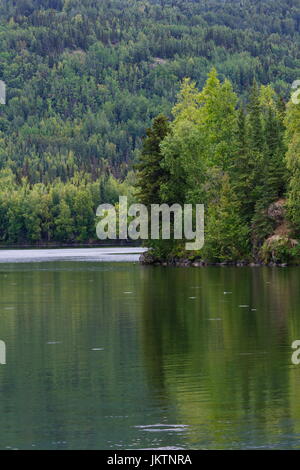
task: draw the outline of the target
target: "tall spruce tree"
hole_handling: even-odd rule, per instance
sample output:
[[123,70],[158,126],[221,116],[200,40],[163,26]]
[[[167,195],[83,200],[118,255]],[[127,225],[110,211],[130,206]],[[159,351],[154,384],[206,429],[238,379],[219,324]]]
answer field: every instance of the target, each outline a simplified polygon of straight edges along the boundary
[[293,227],[294,231],[297,236],[300,236],[300,104],[295,104],[290,102],[287,108],[287,113],[285,122],[286,126],[286,139],[288,146],[288,150],[286,156],[286,161],[289,172],[289,182],[287,198],[288,217]]
[[138,202],[147,205],[153,204],[161,202],[161,186],[165,183],[170,173],[161,165],[163,158],[160,145],[169,132],[169,122],[167,117],[163,115],[160,115],[154,119],[152,127],[146,131],[146,136],[143,142],[143,146],[140,161],[136,166],[137,172],[136,195]]
[[245,109],[241,108],[238,114],[238,122],[236,140],[237,141],[236,152],[232,161],[230,169],[231,180],[236,195],[240,203],[240,208],[241,214],[246,221],[249,221],[253,212],[255,204],[254,194],[255,178],[255,163],[254,159],[250,158],[251,153],[249,147],[247,128],[246,115]]

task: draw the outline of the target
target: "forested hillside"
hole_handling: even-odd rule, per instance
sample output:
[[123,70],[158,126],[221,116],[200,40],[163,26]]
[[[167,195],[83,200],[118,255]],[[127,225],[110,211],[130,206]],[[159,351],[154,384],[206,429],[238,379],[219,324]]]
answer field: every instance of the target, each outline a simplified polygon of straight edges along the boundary
[[118,176],[124,176],[134,157],[143,135],[152,118],[161,112],[169,114],[183,78],[190,77],[201,88],[213,64],[221,76],[233,81],[235,90],[246,97],[254,78],[260,83],[273,85],[276,91],[286,97],[300,67],[300,0],[230,1],[215,0],[199,1],[175,0],[147,1],[129,0],[0,0],[0,78],[8,85],[8,105],[0,109],[0,165],[12,168],[19,180],[24,176],[32,183],[53,181],[57,176],[66,182],[78,169],[91,173],[95,180],[107,166]]
[[[276,163],[283,170],[284,122],[284,115],[279,116],[289,98],[292,82],[300,77],[300,0],[240,0],[207,0],[203,1],[173,0],[0,0],[0,77],[7,85],[7,104],[0,107],[0,241],[9,243],[45,241],[86,241],[94,237],[95,209],[100,202],[116,202],[118,194],[132,193],[133,163],[139,162],[142,139],[155,116],[163,114],[169,118],[182,82],[187,76],[201,90],[213,65],[217,69],[220,81],[230,79],[236,98],[235,107],[244,110],[249,104],[254,83],[271,86],[276,92],[276,123],[280,137]],[[279,177],[278,196],[282,196],[289,182]],[[241,165],[248,157],[240,149]],[[256,202],[254,195],[251,208]]]

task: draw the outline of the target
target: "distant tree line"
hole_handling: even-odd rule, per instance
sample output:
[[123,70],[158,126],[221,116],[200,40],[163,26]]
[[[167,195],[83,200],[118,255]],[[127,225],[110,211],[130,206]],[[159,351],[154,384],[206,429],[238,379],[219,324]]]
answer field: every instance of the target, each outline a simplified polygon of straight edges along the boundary
[[119,200],[119,195],[127,195],[131,201],[133,189],[133,175],[129,174],[124,182],[120,183],[111,175],[106,175],[93,182],[88,175],[77,173],[68,182],[64,183],[58,179],[50,184],[38,183],[31,185],[25,177],[19,184],[10,169],[0,170],[0,244],[12,244],[68,243],[92,243],[99,242],[96,233],[96,209],[100,203],[106,203],[117,204]]

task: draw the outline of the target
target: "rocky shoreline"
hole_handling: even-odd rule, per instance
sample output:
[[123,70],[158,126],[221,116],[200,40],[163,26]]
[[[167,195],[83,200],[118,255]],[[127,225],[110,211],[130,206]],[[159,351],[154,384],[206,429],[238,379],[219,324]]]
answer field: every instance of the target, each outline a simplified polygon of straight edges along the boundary
[[224,266],[237,267],[261,267],[265,266],[274,267],[286,267],[291,266],[291,264],[285,263],[280,263],[272,262],[268,263],[248,261],[242,260],[238,261],[218,262],[210,262],[198,259],[179,258],[161,259],[154,256],[148,251],[142,254],[140,258],[140,263],[143,265],[153,266],[174,267],[196,267],[219,266],[226,267]]
[[280,199],[269,206],[265,215],[269,220],[273,221],[273,226],[272,231],[261,244],[260,248],[256,250],[256,255],[249,254],[246,259],[222,262],[213,262],[200,258],[199,254],[186,253],[182,250],[173,256],[167,254],[160,258],[151,248],[141,256],[140,263],[144,265],[163,266],[192,267],[220,266],[251,267],[260,267],[264,266],[275,267],[300,266],[300,241],[294,238],[285,214],[285,199]]

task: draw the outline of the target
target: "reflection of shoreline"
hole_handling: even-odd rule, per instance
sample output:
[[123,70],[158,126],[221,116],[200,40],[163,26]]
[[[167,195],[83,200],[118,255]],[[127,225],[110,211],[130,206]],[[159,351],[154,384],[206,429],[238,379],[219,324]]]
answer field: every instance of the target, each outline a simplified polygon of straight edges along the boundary
[[200,259],[178,258],[173,258],[169,259],[165,258],[161,259],[156,257],[151,254],[151,252],[147,251],[141,255],[140,260],[141,264],[146,265],[152,266],[173,267],[192,267],[196,268],[215,267],[236,267],[243,268],[241,267],[260,268],[265,267],[274,268],[299,267],[300,265],[295,262],[291,263],[279,263],[273,262],[269,263],[246,261],[238,261],[216,262],[210,262],[204,261]]
[[[148,267],[143,273],[143,318],[141,322],[141,335],[142,349],[149,387],[163,405],[168,403],[168,410],[174,410],[178,423],[190,424],[190,430],[181,438],[195,449],[200,443],[211,448],[229,448],[231,440],[233,447],[242,448],[243,438],[254,447],[261,441],[262,445],[280,442],[281,436],[296,432],[295,427],[300,420],[300,406],[294,407],[300,386],[289,383],[296,373],[290,369],[290,350],[285,350],[285,346],[290,344],[291,331],[290,322],[296,320],[300,328],[300,322],[295,315],[290,314],[291,300],[299,306],[300,296],[294,282],[299,281],[297,269],[281,270],[262,269],[228,270],[209,268],[202,270],[179,270]],[[244,428],[246,422],[249,430],[254,434],[250,437]]]

